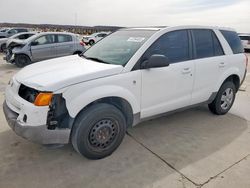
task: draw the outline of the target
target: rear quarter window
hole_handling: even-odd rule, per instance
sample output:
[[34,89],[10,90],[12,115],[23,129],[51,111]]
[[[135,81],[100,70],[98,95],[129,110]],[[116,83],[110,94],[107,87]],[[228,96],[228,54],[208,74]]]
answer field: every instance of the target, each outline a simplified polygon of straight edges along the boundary
[[244,52],[244,48],[243,47],[240,39],[237,33],[233,31],[221,30],[220,30],[222,34],[230,46],[234,54],[244,53],[242,52]]

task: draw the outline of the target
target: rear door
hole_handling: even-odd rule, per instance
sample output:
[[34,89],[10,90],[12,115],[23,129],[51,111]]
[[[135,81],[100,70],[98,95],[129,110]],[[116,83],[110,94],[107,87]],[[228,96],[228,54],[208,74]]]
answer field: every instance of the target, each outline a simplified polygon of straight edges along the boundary
[[225,60],[224,52],[215,32],[213,30],[205,29],[193,29],[191,31],[193,40],[194,52],[195,73],[194,86],[192,96],[192,104],[195,104],[207,101],[210,97],[214,91],[215,86],[219,79],[221,73],[220,69],[226,69],[228,63]]
[[65,56],[70,55],[72,55],[74,52],[74,44],[73,37],[71,35],[63,34],[57,34],[56,37],[57,44],[56,51],[57,57]]
[[34,61],[39,61],[56,57],[56,44],[57,46],[55,39],[55,35],[53,34],[48,34],[39,37],[32,42],[34,43],[31,43],[31,54],[33,58]]

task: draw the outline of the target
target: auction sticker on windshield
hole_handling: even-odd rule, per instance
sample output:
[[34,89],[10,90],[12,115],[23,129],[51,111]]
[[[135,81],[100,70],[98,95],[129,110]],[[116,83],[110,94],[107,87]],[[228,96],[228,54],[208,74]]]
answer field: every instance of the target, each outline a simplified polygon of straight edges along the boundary
[[131,42],[141,42],[146,39],[142,37],[131,37],[126,41]]

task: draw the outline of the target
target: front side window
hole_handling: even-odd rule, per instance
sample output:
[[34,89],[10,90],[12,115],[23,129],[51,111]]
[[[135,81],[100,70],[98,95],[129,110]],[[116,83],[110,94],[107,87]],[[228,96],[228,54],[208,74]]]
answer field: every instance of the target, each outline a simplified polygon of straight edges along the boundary
[[231,48],[234,54],[243,53],[244,53],[244,49],[242,45],[241,41],[237,33],[233,31],[221,30],[221,32],[224,37],[227,41]]
[[155,30],[140,30],[132,29],[130,30],[122,30],[112,33],[114,34],[109,35],[94,45],[86,51],[83,55],[84,58],[95,60],[103,63],[114,64],[125,66],[127,63],[131,58],[137,51],[148,39],[150,37],[157,31]]
[[145,53],[142,58],[142,62],[146,60],[151,56],[155,54],[158,54],[163,55],[167,57],[169,61],[169,63],[173,63],[185,61],[190,60],[189,47],[189,42],[188,31],[186,30],[178,30],[180,31],[175,31],[167,33],[162,36],[153,43],[150,47]]
[[37,45],[42,45],[55,43],[55,35],[45,35],[43,36],[42,36],[36,39],[35,42],[37,42]]
[[72,41],[72,36],[68,35],[57,35],[58,39],[58,41],[59,43],[70,42]]

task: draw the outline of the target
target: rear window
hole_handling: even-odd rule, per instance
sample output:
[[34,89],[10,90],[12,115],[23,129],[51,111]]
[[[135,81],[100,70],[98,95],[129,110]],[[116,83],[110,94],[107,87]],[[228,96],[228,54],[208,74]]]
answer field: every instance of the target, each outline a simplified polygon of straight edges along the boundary
[[241,40],[250,40],[250,36],[239,36]]
[[221,32],[224,37],[227,41],[231,48],[234,54],[243,53],[244,51],[241,41],[237,33],[233,31],[221,30]]

